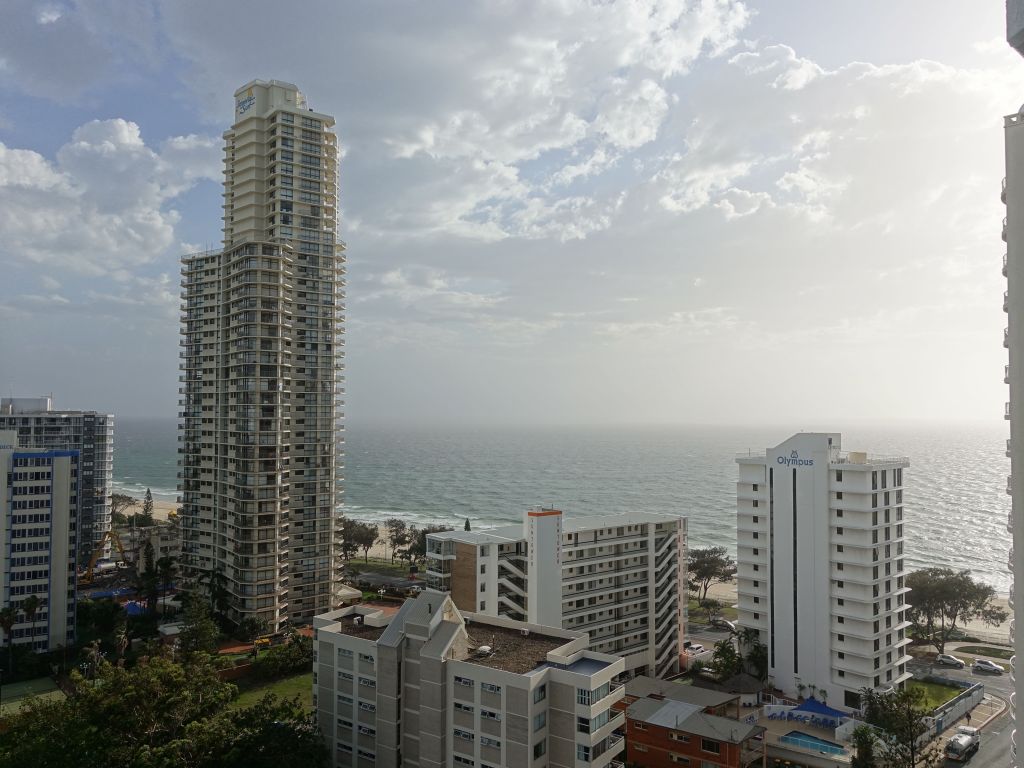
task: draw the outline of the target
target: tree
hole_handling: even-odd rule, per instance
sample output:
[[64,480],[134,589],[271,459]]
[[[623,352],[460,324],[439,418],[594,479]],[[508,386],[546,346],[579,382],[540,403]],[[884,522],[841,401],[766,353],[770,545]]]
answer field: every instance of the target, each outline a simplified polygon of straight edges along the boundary
[[131,642],[130,634],[127,621],[118,625],[115,631],[115,641],[119,657],[123,659],[126,651]]
[[389,518],[384,522],[383,526],[386,532],[386,540],[391,549],[391,561],[394,562],[398,548],[407,544],[407,524],[402,518]]
[[143,597],[146,603],[147,612],[151,614],[155,613],[159,590],[159,576],[155,562],[155,551],[151,541],[147,540],[143,550],[143,561],[142,568],[137,571],[134,584],[135,591]]
[[851,762],[851,768],[875,768],[876,764],[874,752],[877,739],[872,728],[863,724],[856,727],[852,733],[852,742],[855,748],[856,752]]
[[351,559],[355,554],[359,550],[360,546],[357,542],[357,527],[360,525],[358,521],[347,517],[342,520],[341,526],[342,530],[342,537],[339,545],[342,557],[347,560]]
[[176,559],[172,556],[161,556],[155,563],[156,569],[163,592],[163,603],[166,611],[166,599],[169,588],[175,577],[177,570]]
[[0,610],[0,629],[3,630],[5,642],[8,648],[8,673],[13,674],[13,641],[12,633],[14,625],[17,623],[17,613],[15,609],[9,605]]
[[142,516],[152,521],[154,509],[154,503],[150,487],[147,488],[143,503]]
[[944,653],[946,644],[960,627],[969,622],[979,620],[991,625],[998,625],[1007,619],[1007,612],[992,602],[996,595],[994,587],[972,579],[969,570],[955,571],[948,568],[928,568],[910,573],[906,578],[906,584],[912,591],[912,604],[908,611],[908,618],[919,633],[935,645],[940,653]]
[[729,556],[725,547],[710,547],[691,549],[688,556],[688,585],[690,590],[697,593],[699,603],[703,603],[707,598],[708,591],[713,584],[730,582],[737,570],[735,563]]
[[464,525],[464,530],[467,531],[471,531],[471,523],[469,518],[466,518]]
[[748,649],[745,656],[745,661],[748,666],[749,671],[759,680],[764,683],[767,679],[769,664],[769,659],[767,646],[759,641],[755,641]]
[[346,538],[350,538],[353,545],[364,552],[364,561],[368,561],[368,551],[377,543],[378,537],[378,531],[377,526],[371,523],[353,521],[345,534]]
[[112,522],[115,527],[120,526],[127,526],[129,522],[127,512],[138,505],[138,500],[133,497],[123,494],[113,493],[110,498],[111,506]]
[[0,768],[29,765],[35,768],[57,768],[67,765],[71,755],[76,768],[108,768],[112,766],[136,766],[140,768],[201,768],[254,766],[258,768],[319,768],[328,765],[328,753],[308,712],[303,711],[297,700],[287,702],[268,695],[251,707],[228,709],[237,694],[236,686],[219,680],[215,669],[207,658],[197,657],[182,665],[157,656],[128,670],[101,663],[96,674],[101,684],[85,685],[77,672],[72,675],[74,694],[59,700],[31,699],[20,712],[7,718],[5,738],[0,741]]
[[216,622],[212,619],[206,602],[199,599],[189,599],[185,608],[183,625],[179,637],[180,649],[185,653],[212,653],[216,651],[220,632]]
[[228,610],[230,597],[227,577],[220,571],[211,568],[200,572],[199,581],[205,588],[210,601],[210,607],[215,614],[223,617]]
[[711,662],[719,680],[726,680],[743,671],[743,659],[737,651],[731,638],[718,641],[715,645]]
[[925,693],[920,689],[905,688],[883,693],[867,688],[861,690],[861,706],[865,714],[866,722],[880,730],[880,738],[874,751],[877,761],[891,768],[914,768],[927,760],[917,742],[930,728],[926,718],[929,713],[925,703]]
[[268,625],[265,619],[250,615],[243,618],[237,625],[234,635],[239,639],[246,641],[253,641],[267,631]]
[[705,612],[709,623],[717,616],[724,604],[715,599],[706,599],[700,603]]

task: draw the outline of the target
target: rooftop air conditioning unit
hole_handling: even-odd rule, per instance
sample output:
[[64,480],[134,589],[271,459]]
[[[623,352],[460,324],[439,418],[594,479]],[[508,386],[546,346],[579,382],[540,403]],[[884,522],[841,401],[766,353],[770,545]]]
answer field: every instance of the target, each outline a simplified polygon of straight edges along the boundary
[[530,634],[530,630],[525,628],[521,629],[520,634],[524,637],[528,637]]
[[361,616],[356,616],[354,619],[354,623],[357,625],[362,625],[363,623],[363,617]]
[[492,647],[488,645],[480,645],[476,650],[477,653],[481,655],[486,655],[492,653]]

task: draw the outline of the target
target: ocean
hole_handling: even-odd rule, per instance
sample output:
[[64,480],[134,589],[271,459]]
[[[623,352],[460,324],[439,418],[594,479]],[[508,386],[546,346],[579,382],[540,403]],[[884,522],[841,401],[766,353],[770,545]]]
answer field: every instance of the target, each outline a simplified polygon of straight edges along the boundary
[[[351,517],[375,521],[397,516],[416,524],[443,523],[460,528],[468,517],[474,528],[520,521],[523,508],[536,504],[555,505],[569,515],[604,514],[638,510],[686,515],[691,547],[724,546],[735,552],[735,453],[779,444],[795,430],[780,428],[714,427],[610,427],[406,428],[351,425],[346,430],[345,508]],[[1006,427],[997,422],[991,426],[853,428],[843,431],[843,449],[910,457],[911,467],[905,474],[906,561],[910,570],[938,564],[966,570],[1005,593],[1010,583],[1006,567],[1009,538],[1005,527],[1011,501],[1005,492],[1009,461],[1005,456]],[[155,498],[173,500],[176,494],[176,422],[172,419],[117,419],[115,430],[115,487],[138,497],[150,487]]]

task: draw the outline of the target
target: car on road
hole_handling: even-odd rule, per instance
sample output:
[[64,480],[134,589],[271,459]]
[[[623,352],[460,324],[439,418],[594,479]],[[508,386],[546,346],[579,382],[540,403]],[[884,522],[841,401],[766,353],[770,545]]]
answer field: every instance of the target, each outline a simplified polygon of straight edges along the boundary
[[948,666],[961,669],[965,667],[965,662],[957,657],[947,654],[940,654],[935,657],[935,664],[943,666]]
[[1002,675],[1006,670],[1000,665],[986,659],[976,659],[973,664],[972,669],[973,672],[982,672]]
[[712,627],[733,632],[737,629],[735,623],[720,617],[716,617],[711,619],[710,623]]
[[947,743],[944,750],[945,756],[950,760],[961,762],[967,762],[980,748],[980,735],[978,729],[961,725],[953,737]]

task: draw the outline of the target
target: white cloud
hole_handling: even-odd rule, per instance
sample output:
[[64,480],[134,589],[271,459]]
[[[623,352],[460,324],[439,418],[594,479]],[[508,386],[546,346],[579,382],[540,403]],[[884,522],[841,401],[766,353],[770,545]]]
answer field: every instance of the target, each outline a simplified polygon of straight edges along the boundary
[[189,136],[168,140],[163,154],[146,146],[136,124],[120,119],[90,122],[73,131],[72,140],[59,149],[55,163],[31,150],[11,149],[0,143],[0,226],[6,234],[0,249],[9,263],[29,262],[94,276],[110,275],[154,260],[175,243],[174,230],[180,216],[166,204],[201,178],[209,178],[218,169],[210,162],[212,142]]

